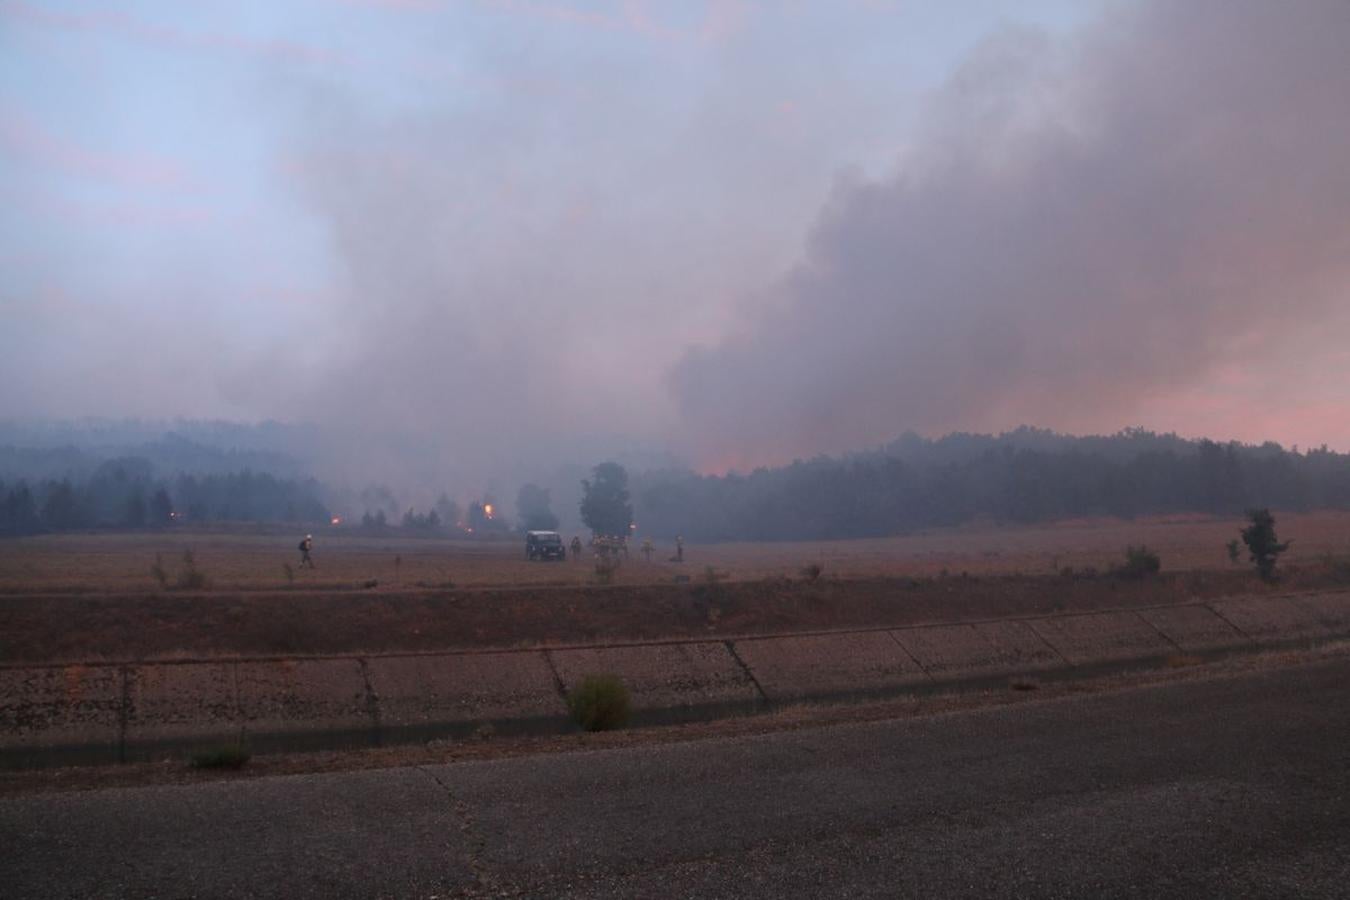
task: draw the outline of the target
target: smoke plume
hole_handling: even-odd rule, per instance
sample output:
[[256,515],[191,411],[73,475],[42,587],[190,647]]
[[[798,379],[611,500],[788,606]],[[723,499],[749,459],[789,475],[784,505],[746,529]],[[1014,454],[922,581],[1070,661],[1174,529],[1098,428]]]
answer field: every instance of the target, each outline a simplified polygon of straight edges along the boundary
[[886,180],[840,179],[800,261],[747,315],[734,336],[688,352],[670,375],[689,441],[706,462],[765,461],[880,442],[905,429],[997,428],[1025,420],[1070,427],[1136,415],[1152,401],[1229,367],[1263,362],[1280,343],[1317,339],[1306,331],[1350,306],[1350,6],[1339,0],[1150,2],[1120,9],[1069,41],[1010,29],[987,40],[934,98],[922,130]]

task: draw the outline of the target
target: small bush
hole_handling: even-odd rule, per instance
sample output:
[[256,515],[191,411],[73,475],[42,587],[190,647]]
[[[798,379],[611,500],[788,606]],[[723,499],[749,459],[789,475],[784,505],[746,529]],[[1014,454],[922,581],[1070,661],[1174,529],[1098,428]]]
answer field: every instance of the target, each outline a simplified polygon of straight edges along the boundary
[[247,745],[241,742],[222,745],[197,751],[191,754],[189,762],[193,768],[208,769],[240,769],[251,760],[251,752]]
[[1161,564],[1159,555],[1142,544],[1140,547],[1128,546],[1125,552],[1125,563],[1115,571],[1119,576],[1127,578],[1142,578],[1157,574],[1160,570]]
[[568,696],[569,711],[574,721],[586,731],[603,731],[621,728],[627,723],[631,712],[630,692],[616,674],[587,675],[582,681]]
[[703,575],[703,579],[707,584],[714,585],[718,583],[726,577],[723,573],[719,573],[712,564],[704,567]]
[[190,549],[183,551],[182,564],[176,583],[176,587],[181,590],[200,590],[209,588],[210,581],[206,574],[197,568],[194,552]]
[[156,553],[155,562],[151,567],[150,572],[162,589],[168,589],[170,581],[167,571],[164,567],[161,554]]
[[823,573],[823,567],[817,563],[812,563],[800,569],[800,574],[803,580],[808,583],[814,583],[818,581]]
[[1230,564],[1237,564],[1240,558],[1241,546],[1239,540],[1235,538],[1226,543],[1225,547],[1228,559]]
[[162,589],[169,590],[200,590],[209,588],[211,583],[209,577],[197,567],[194,552],[190,549],[185,549],[182,554],[180,567],[176,576],[171,579],[160,554],[156,554],[155,562],[149,570]]
[[293,586],[295,577],[295,573],[293,567],[288,563],[283,563],[282,566],[284,575],[286,579],[288,586]]

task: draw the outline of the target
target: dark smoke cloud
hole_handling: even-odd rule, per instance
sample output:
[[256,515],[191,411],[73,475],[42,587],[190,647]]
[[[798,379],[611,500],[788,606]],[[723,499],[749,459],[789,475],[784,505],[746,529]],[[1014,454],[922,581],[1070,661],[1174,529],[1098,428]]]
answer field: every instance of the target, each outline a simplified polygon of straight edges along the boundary
[[1186,0],[1122,8],[1070,42],[1012,30],[987,40],[935,98],[925,127],[887,181],[842,179],[818,222],[804,258],[751,313],[735,337],[688,352],[670,377],[690,444],[708,465],[766,461],[875,443],[906,429],[998,427],[1026,420],[1062,426],[1125,419],[1153,398],[1193,384],[1224,364],[1268,360],[1279,340],[1350,306],[1350,5],[1342,0]]

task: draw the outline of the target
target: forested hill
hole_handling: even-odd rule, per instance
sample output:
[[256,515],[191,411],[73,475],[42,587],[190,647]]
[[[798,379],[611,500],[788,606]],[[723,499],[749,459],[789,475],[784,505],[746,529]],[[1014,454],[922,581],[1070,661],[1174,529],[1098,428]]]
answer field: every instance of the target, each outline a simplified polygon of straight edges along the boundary
[[691,540],[781,540],[882,536],[928,527],[960,524],[981,517],[1003,522],[1032,522],[1105,515],[1126,517],[1175,512],[1236,513],[1257,506],[1281,509],[1350,508],[1350,455],[1319,449],[1301,452],[1270,443],[1258,446],[1195,441],[1133,429],[1105,437],[1074,437],[1025,427],[999,436],[954,434],[933,441],[909,434],[875,452],[840,458],[818,458],[741,475],[707,476],[675,471],[647,472],[632,480],[636,517],[644,533],[665,536],[680,534]]

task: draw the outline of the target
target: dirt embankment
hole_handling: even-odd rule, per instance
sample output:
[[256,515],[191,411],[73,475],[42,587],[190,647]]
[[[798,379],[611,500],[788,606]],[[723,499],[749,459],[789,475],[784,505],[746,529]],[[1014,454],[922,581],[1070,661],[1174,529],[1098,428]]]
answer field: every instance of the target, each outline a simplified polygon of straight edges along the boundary
[[1181,573],[1146,579],[1039,577],[964,577],[803,582],[778,579],[751,582],[605,587],[534,588],[404,593],[173,593],[15,597],[0,599],[0,664],[252,656],[405,652],[732,635],[915,624],[1160,604],[1239,594],[1311,589],[1345,582],[1336,572],[1303,571],[1272,588],[1243,573]]

